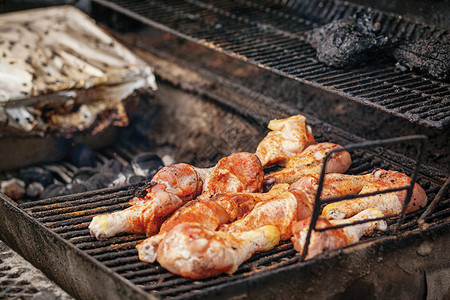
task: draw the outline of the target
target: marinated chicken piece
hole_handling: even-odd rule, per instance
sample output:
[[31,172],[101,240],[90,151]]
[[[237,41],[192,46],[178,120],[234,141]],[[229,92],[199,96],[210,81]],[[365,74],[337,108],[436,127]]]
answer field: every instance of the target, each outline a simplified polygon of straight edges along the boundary
[[272,226],[266,226],[254,230],[241,233],[233,233],[213,231],[208,229],[197,223],[182,223],[171,230],[162,241],[158,251],[158,261],[161,266],[173,273],[194,279],[200,279],[215,276],[225,272],[231,274],[235,272],[241,264],[252,256],[255,252],[272,250],[279,242],[280,234],[276,227]]
[[267,225],[272,225],[278,228],[280,232],[280,237],[283,241],[291,237],[292,233],[291,229],[294,222],[297,221],[297,212],[298,202],[297,197],[292,193],[286,192],[271,201],[258,203],[252,211],[245,217],[232,223],[221,226],[220,231],[240,233],[251,230]]
[[[323,160],[327,152],[342,147],[332,143],[317,143],[319,144],[312,145],[308,147],[303,151],[290,159],[285,168],[273,173],[266,175],[264,179],[264,183],[265,189],[267,189],[274,184],[281,183],[287,183],[291,184],[298,180],[305,175],[319,175],[323,164]],[[327,162],[326,173],[343,173],[348,169],[351,164],[351,159],[350,154],[346,151],[340,151],[332,154]]]
[[252,193],[262,191],[262,183],[264,175],[263,169],[260,160],[255,154],[244,152],[236,153],[220,160],[217,164],[205,178],[203,188],[203,193],[198,197],[203,198],[208,198],[219,193],[232,193],[241,192]]
[[216,230],[219,226],[241,218],[248,214],[258,202],[267,201],[277,197],[280,194],[287,191],[290,185],[282,184],[274,187],[269,193],[238,193],[218,194],[209,199],[197,199],[187,203],[166,220],[161,226],[160,232],[156,235],[149,237],[136,247],[139,253],[139,258],[143,261],[150,262],[154,262],[156,258],[158,246],[168,232],[176,226],[182,223],[196,223],[200,224],[205,228],[211,230]]
[[164,219],[178,209],[185,203],[192,200],[200,194],[199,198],[207,199],[216,193],[245,192],[259,192],[262,186],[263,172],[260,161],[254,154],[242,152],[233,154],[220,160],[211,170],[195,168],[185,164],[177,164],[162,176],[159,172],[155,175],[157,184],[149,189],[144,199],[134,200],[132,206],[124,210],[104,215],[95,216],[89,226],[92,235],[99,239],[113,236],[119,233],[145,233],[149,235],[156,233]]
[[313,29],[308,36],[308,41],[317,51],[317,59],[329,66],[342,68],[354,66],[373,57],[373,54],[378,54],[390,44],[389,38],[379,35],[379,23],[374,22],[373,14],[361,14],[363,15],[349,16],[333,21],[321,27]]
[[140,200],[152,200],[155,192],[167,192],[177,196],[184,202],[192,200],[202,192],[203,183],[212,170],[211,168],[202,169],[183,163],[175,164],[164,167],[157,172],[150,181],[157,184],[147,189],[147,194]]
[[410,70],[416,69],[433,77],[440,80],[450,80],[450,35],[445,35],[438,40],[436,39],[422,39],[411,42],[404,42],[397,47],[393,52],[394,56],[398,61],[398,67],[403,70],[409,69]]
[[[309,259],[322,253],[325,252],[337,249],[359,242],[361,237],[371,235],[375,229],[382,231],[386,230],[387,226],[386,222],[383,220],[377,220],[336,229],[332,229],[324,231],[312,231],[308,251],[306,258]],[[338,220],[328,220],[319,215],[316,225],[316,228],[320,229],[343,224],[350,224],[357,221],[373,219],[383,217],[383,213],[377,209],[369,208],[359,213],[350,219]],[[293,235],[291,239],[295,249],[300,253],[302,253],[305,245],[307,233],[308,232],[311,219],[309,218],[296,222],[293,226]]]
[[314,137],[312,136],[310,128],[306,124],[306,118],[302,115],[298,115],[283,119],[270,121],[268,127],[271,130],[267,135],[258,145],[255,153],[260,159],[264,168],[276,164],[281,165],[285,165],[290,158],[304,150],[309,144],[314,142]]
[[[282,240],[290,238],[292,234],[292,224],[297,221],[310,217],[313,209],[319,179],[318,176],[310,175],[306,175],[291,185],[288,190],[281,191],[273,198],[255,205],[254,209],[244,217],[230,224],[223,225],[219,230],[231,232],[241,232],[267,225],[271,225],[275,226],[279,229]],[[335,197],[351,194],[357,194],[363,187],[366,184],[368,175],[361,175],[357,176],[340,174],[326,174],[323,185],[322,198]]]
[[[334,197],[338,197],[346,195],[358,194],[367,183],[367,181],[370,175],[350,175],[334,173],[324,175],[323,187],[321,195],[321,199],[324,199]],[[314,204],[319,182],[319,176],[311,175],[306,175],[291,185],[289,189],[303,191],[308,200],[308,203]]]
[[280,232],[282,241],[288,239],[292,236],[292,224],[296,221],[310,216],[312,212],[313,203],[309,202],[307,195],[303,190],[294,188],[286,184],[280,184],[273,187],[278,190],[273,196],[256,204],[254,208],[244,217],[232,223],[222,225],[218,230],[229,232],[243,232],[261,227],[267,225],[272,225],[278,228]]
[[131,207],[124,210],[102,215],[95,216],[89,226],[90,231],[92,235],[99,239],[110,237],[122,232],[135,233],[144,233],[153,231],[160,224],[164,217],[171,213],[184,203],[193,199],[202,193],[203,182],[211,169],[200,169],[187,164],[178,164],[167,166],[158,171],[152,179],[153,185],[147,189],[145,195],[140,198],[135,198],[130,201]]
[[[341,201],[329,204],[324,207],[322,214],[326,219],[342,219],[351,217],[368,208],[376,208],[381,211],[384,215],[392,215],[400,213],[406,197],[406,190],[395,192]],[[369,193],[394,188],[405,187],[409,185],[412,180],[406,175],[396,171],[377,169],[372,172],[367,178],[367,183],[361,190],[359,194]],[[427,197],[425,192],[417,182],[414,186],[411,200],[406,211],[407,213],[415,211],[426,206],[427,201]]]

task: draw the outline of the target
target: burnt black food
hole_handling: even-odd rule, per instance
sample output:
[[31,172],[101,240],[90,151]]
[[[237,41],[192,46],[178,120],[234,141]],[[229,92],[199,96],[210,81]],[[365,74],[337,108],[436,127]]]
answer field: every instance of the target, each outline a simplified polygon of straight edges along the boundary
[[372,14],[362,14],[364,15],[349,16],[332,22],[318,28],[313,29],[308,35],[308,41],[317,51],[317,56],[318,60],[330,66],[342,68],[343,67],[351,67],[363,61],[369,60],[372,54],[381,52],[389,43],[388,38],[378,34],[380,25],[375,22]]
[[437,40],[426,39],[409,42],[405,42],[399,45],[394,51],[394,56],[398,61],[398,66],[402,69],[408,68],[410,70],[416,69],[440,80],[450,80],[450,42],[448,37]]

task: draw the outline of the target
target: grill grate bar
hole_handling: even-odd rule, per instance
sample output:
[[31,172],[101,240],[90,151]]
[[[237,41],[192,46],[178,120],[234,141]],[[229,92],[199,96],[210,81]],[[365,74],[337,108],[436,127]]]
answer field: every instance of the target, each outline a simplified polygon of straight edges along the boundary
[[115,197],[127,196],[131,196],[135,194],[137,188],[144,186],[145,182],[141,182],[136,184],[125,186],[120,186],[109,188],[101,189],[93,191],[82,193],[50,198],[21,204],[21,208],[25,209],[30,213],[36,213],[36,212],[54,209],[60,207],[64,207],[68,204],[74,203],[78,203],[78,201],[89,201],[94,195],[94,199],[100,199],[97,197],[106,197],[102,201],[107,198],[112,196]]
[[81,214],[80,210],[92,209],[102,207],[105,205],[101,201],[105,199],[110,199],[110,204],[121,204],[126,203],[130,200],[130,196],[128,195],[124,197],[119,197],[111,199],[107,196],[102,197],[95,202],[86,202],[82,204],[75,207],[65,207],[57,208],[52,210],[48,209],[47,210],[36,213],[35,214],[38,219],[43,222],[53,221],[58,220],[65,217],[65,215],[70,213],[77,214]]
[[57,215],[49,217],[45,217],[41,218],[37,217],[36,219],[50,227],[67,225],[65,223],[76,220],[77,222],[81,222],[94,215],[102,213],[107,213],[116,210],[121,210],[129,207],[129,203],[121,203],[110,206],[101,207],[91,210],[89,209],[63,215]]
[[[282,75],[304,80],[308,83],[319,86],[332,93],[337,93],[355,101],[372,106],[406,119],[440,129],[446,128],[450,123],[445,115],[450,104],[446,103],[440,108],[436,108],[435,115],[439,115],[439,121],[434,121],[414,111],[390,109],[376,100],[386,92],[386,85],[394,85],[397,90],[415,93],[423,87],[423,92],[432,93],[432,91],[426,91],[430,83],[444,87],[443,93],[448,93],[448,83],[440,83],[411,72],[401,72],[395,69],[393,61],[385,60],[369,63],[365,67],[342,71],[340,77],[333,78],[337,81],[329,82],[328,76],[332,74],[336,75],[334,70],[315,61],[316,68],[314,72],[310,69],[311,64],[297,64],[316,56],[311,46],[305,47],[304,39],[306,31],[316,26],[365,9],[345,2],[309,0],[281,2],[276,5],[269,1],[260,2],[252,1],[202,1],[198,0],[172,1],[153,0],[144,2],[138,1],[116,1],[94,0],[102,4],[117,3],[133,16],[137,15],[172,29],[172,33],[187,35],[196,41],[208,47],[212,47],[218,51],[225,51],[256,65],[261,65]],[[381,32],[392,37],[407,39],[418,37],[444,37],[446,32],[437,28],[409,21],[396,15],[388,15],[375,10],[374,13],[381,26]],[[360,87],[356,76],[364,77],[367,85]],[[443,101],[448,95],[433,94]],[[384,74],[376,71],[383,70]],[[389,93],[396,93],[393,89]]]
[[142,235],[120,235],[107,239],[109,240],[104,240],[98,241],[94,238],[90,236],[83,237],[85,239],[71,240],[75,245],[82,250],[86,250],[86,251],[94,249],[107,247],[113,245],[119,245],[123,243],[136,242],[143,240],[144,236]]
[[444,111],[442,111],[441,104],[438,103],[438,104],[433,105],[431,109],[423,112],[420,115],[425,118],[438,118],[445,117],[450,118],[450,108],[449,108]]
[[[83,227],[83,229],[70,232],[61,233],[56,230],[54,231],[58,233],[64,238],[67,239],[72,239],[78,237],[89,235],[89,231],[88,227],[89,223],[83,223],[72,226],[67,226],[66,229],[67,227],[70,231],[70,227]],[[65,227],[61,227],[59,228],[63,228]]]
[[410,105],[417,107],[417,98],[422,96],[415,94],[407,94],[401,96],[392,98],[390,99],[392,104],[389,104],[385,106],[388,107],[392,109],[397,109],[399,110],[405,107],[406,107],[406,111]]
[[123,249],[129,249],[133,248],[139,243],[140,243],[143,238],[142,236],[140,239],[133,241],[127,242],[123,242],[117,245],[109,245],[105,247],[97,247],[93,249],[87,250],[85,250],[85,252],[93,256],[119,251]]
[[109,268],[126,264],[135,263],[140,262],[137,256],[137,255],[133,256],[120,258],[114,260],[108,261],[103,261],[102,263]]
[[[138,270],[147,269],[149,268],[148,264],[144,263],[141,261],[140,261],[136,263],[129,263],[125,265],[122,265],[111,267],[111,269],[119,274],[123,274],[127,272],[133,272]],[[159,266],[160,265],[154,264],[150,267],[153,269],[160,269],[161,272],[165,271]]]
[[137,251],[134,247],[130,249],[120,249],[120,251],[111,252],[99,254],[90,254],[98,260],[102,262],[111,261],[125,257],[134,257],[137,255]]

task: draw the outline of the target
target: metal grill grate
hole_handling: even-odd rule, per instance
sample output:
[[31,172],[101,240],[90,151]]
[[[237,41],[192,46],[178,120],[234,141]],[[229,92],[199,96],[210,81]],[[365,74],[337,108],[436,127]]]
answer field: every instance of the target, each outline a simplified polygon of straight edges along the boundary
[[[385,59],[349,70],[340,70],[328,67],[317,61],[314,49],[305,42],[305,32],[313,27],[367,9],[344,2],[330,0],[288,1],[260,1],[256,2],[237,0],[231,1],[223,0],[207,1],[185,0],[169,1],[149,0],[144,2],[136,0],[130,1],[117,0],[111,1],[93,0],[101,5],[111,8],[148,24],[267,69],[300,82],[321,88],[344,97],[407,119],[412,122],[440,129],[445,128],[450,122],[450,87],[448,83],[436,81],[411,72],[405,73],[396,69],[393,62]],[[383,33],[390,36],[405,39],[426,37],[449,38],[449,32],[433,27],[412,22],[395,15],[389,15],[375,11],[376,20],[381,23]]]
[[[102,241],[98,241],[89,235],[88,225],[94,215],[114,211],[128,207],[128,201],[142,185],[141,183],[133,186],[119,187],[95,191],[81,194],[65,196],[27,203],[19,206],[35,219],[49,229],[58,234],[72,244],[130,282],[148,292],[162,298],[176,298],[195,297],[208,294],[219,286],[250,278],[256,274],[261,274],[276,269],[300,263],[300,256],[293,248],[291,243],[287,241],[282,243],[271,251],[257,254],[241,266],[233,276],[224,275],[199,281],[180,277],[167,272],[157,264],[149,264],[139,261],[135,245],[144,239],[144,235],[137,235],[125,234]],[[389,169],[395,169],[407,173],[411,171],[409,168],[401,167],[395,162],[391,162],[382,156],[360,150],[351,151],[353,162],[347,174],[355,174],[370,171],[377,167]],[[434,213],[425,219],[429,223],[439,223],[446,220],[450,217],[450,208],[447,200],[437,205]],[[426,190],[428,196],[431,200],[439,190],[440,184],[421,174],[417,182]],[[407,214],[404,224],[401,228],[401,233],[406,234],[417,229],[417,220],[423,211]],[[372,239],[389,235],[395,230],[397,222],[390,219],[388,231]],[[323,140],[327,139],[317,132],[317,140]]]

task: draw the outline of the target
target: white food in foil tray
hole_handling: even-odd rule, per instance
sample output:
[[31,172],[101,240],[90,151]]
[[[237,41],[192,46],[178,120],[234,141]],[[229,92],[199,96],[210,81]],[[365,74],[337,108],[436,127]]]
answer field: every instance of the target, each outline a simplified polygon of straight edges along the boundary
[[[11,127],[27,133],[42,135],[49,132],[55,132],[68,137],[77,131],[89,130],[95,133],[110,125],[125,126],[128,122],[123,101],[137,89],[144,88],[157,89],[152,68],[96,25],[92,19],[73,6],[62,6],[17,12],[0,15],[0,137],[6,128]],[[105,116],[105,111],[112,113],[115,117]],[[53,112],[48,114],[49,107]],[[102,114],[103,120],[98,120]]]

